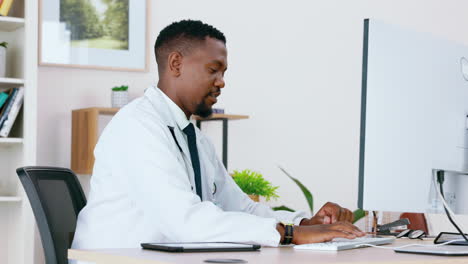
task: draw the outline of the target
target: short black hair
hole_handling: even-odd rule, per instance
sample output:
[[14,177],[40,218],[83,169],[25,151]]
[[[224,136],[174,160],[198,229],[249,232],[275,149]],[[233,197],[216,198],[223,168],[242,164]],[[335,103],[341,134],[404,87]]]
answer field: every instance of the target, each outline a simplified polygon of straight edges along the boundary
[[223,33],[214,27],[208,24],[206,24],[198,20],[183,20],[173,23],[164,28],[159,34],[156,40],[154,47],[155,55],[158,66],[158,70],[161,71],[165,66],[166,61],[169,54],[174,51],[178,51],[185,55],[192,51],[195,46],[202,43],[207,37],[210,37],[221,41],[226,45],[226,39]]

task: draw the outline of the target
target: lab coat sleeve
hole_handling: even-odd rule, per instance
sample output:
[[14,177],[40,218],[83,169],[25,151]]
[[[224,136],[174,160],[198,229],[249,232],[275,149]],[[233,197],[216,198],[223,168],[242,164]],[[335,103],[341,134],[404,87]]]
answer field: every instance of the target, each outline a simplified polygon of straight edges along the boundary
[[159,225],[157,237],[163,236],[167,242],[183,241],[185,242],[210,241],[250,242],[268,246],[277,246],[280,240],[280,236],[276,229],[276,220],[272,218],[262,217],[239,211],[226,212],[211,202],[201,202],[198,196],[191,191],[191,185],[186,170],[178,161],[178,152],[173,149],[175,144],[174,139],[170,136],[168,128],[163,122],[154,121],[155,117],[138,113],[119,121],[117,118],[113,123],[112,132],[106,133],[105,138],[101,138],[102,147],[106,147],[108,156],[101,158],[106,159],[116,178],[126,181],[126,191],[134,206],[140,210],[142,219],[138,219],[137,223],[147,225],[148,232],[152,232],[151,226]]
[[[215,180],[217,187],[217,193],[215,194],[215,198],[219,205],[226,211],[239,211],[244,212],[262,217],[270,218],[274,218],[279,222],[295,223],[295,225],[299,225],[302,219],[311,217],[307,213],[299,211],[295,212],[283,211],[275,211],[263,204],[255,202],[248,197],[239,187],[228,173],[221,161],[216,155],[213,155],[212,159],[216,168],[217,179]],[[212,148],[212,144],[210,143]]]

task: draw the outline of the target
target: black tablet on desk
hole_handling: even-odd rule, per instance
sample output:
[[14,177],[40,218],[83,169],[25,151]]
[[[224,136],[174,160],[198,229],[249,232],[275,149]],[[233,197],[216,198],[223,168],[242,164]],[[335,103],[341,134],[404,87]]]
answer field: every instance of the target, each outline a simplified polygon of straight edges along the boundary
[[147,249],[153,250],[157,250],[171,252],[221,252],[244,251],[254,251],[259,250],[261,246],[256,244],[233,243],[229,242],[189,242],[187,243],[141,243],[142,248]]

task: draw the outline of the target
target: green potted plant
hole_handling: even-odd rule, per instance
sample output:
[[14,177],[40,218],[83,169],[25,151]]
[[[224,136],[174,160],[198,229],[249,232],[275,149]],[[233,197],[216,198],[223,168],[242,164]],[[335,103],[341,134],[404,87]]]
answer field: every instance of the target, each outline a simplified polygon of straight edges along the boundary
[[262,196],[268,201],[271,199],[275,199],[279,198],[277,191],[278,187],[273,185],[269,182],[263,178],[262,174],[248,169],[244,169],[246,170],[240,171],[234,170],[232,174],[231,174],[234,180],[241,189],[247,194],[248,194],[251,199],[257,202],[259,201],[259,197]]
[[116,86],[112,88],[112,94],[111,101],[112,107],[117,108],[118,108],[122,107],[128,103],[128,86],[124,85],[120,86]]
[[[314,210],[314,201],[312,193],[297,179],[293,177],[286,172],[282,167],[278,166],[280,170],[294,182],[296,183],[303,193],[304,197],[305,197],[309,206],[311,214],[313,214]],[[353,213],[354,215],[354,219],[353,223],[357,222],[361,218],[365,217],[366,213],[364,210],[360,209],[356,209]],[[281,210],[294,211],[294,210],[286,206],[282,205],[283,206],[274,207],[273,210]]]
[[6,52],[8,44],[9,43],[5,42],[6,41],[0,43],[0,77],[5,77],[6,69]]

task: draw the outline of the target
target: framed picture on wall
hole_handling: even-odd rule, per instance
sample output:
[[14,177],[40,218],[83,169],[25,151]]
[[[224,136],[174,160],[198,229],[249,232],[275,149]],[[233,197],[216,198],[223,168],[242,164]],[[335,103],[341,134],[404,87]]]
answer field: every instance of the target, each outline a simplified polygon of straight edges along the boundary
[[130,71],[147,71],[146,43],[147,39],[148,0],[41,0],[40,6],[39,45],[39,65],[117,70]]

